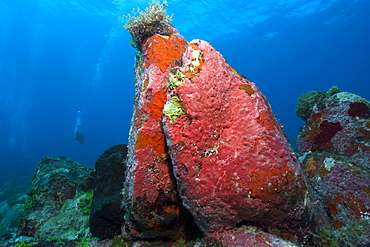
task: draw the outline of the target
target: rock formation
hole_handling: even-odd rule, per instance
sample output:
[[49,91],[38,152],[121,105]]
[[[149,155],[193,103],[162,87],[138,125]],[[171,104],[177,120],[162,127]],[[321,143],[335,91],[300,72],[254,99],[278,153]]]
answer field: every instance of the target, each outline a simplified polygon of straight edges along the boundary
[[[207,236],[219,239],[230,230],[238,226],[260,225],[269,230],[275,229],[279,235],[298,242],[302,240],[294,231],[298,224],[300,229],[307,229],[311,223],[307,206],[311,200],[298,161],[272,111],[268,102],[256,85],[237,73],[207,41],[195,40],[189,43],[168,23],[150,22],[151,18],[157,20],[152,8],[139,18],[131,21],[128,29],[133,36],[137,50],[135,70],[135,82],[136,96],[128,147],[127,170],[124,204],[129,215],[124,234],[128,238],[153,238],[168,237],[176,239],[192,218],[187,215],[189,211],[201,232]],[[150,31],[159,29],[169,31],[165,34],[148,33],[147,39],[142,39],[144,30]],[[149,28],[148,25],[159,25],[155,28]]]
[[370,102],[356,95],[345,92],[340,92],[321,99],[313,105],[306,123],[301,129],[298,139],[298,147],[303,170],[309,182],[326,210],[330,220],[330,224],[321,231],[326,233],[326,238],[322,236],[322,241],[326,242],[328,246],[368,246],[370,242],[370,192],[369,188],[370,178]]

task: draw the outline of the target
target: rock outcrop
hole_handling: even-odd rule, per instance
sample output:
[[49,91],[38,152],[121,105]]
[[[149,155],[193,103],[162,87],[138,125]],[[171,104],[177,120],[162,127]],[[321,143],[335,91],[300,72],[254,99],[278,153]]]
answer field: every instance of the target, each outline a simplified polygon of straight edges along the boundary
[[369,189],[370,179],[370,102],[356,95],[345,92],[340,92],[319,101],[312,108],[306,123],[301,129],[298,139],[298,147],[304,173],[320,201],[326,210],[330,220],[330,225],[321,229],[325,236],[321,236],[322,243],[328,246],[368,246],[370,242],[370,193]]
[[69,240],[75,240],[79,238],[87,237],[91,236],[88,223],[92,193],[93,182],[92,169],[83,166],[65,157],[59,156],[46,156],[38,163],[36,173],[32,181],[32,187],[23,206],[24,214],[23,223],[18,232],[18,237],[42,239],[43,240],[55,238]]

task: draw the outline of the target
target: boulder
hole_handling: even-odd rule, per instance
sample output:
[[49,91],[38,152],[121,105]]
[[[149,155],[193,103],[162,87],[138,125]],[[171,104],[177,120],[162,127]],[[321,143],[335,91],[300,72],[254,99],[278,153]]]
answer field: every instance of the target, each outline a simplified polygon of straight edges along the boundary
[[172,170],[172,164],[168,154],[164,135],[161,123],[163,107],[166,101],[168,78],[171,69],[181,57],[186,48],[187,42],[174,28],[171,35],[165,36],[156,34],[146,40],[137,59],[135,67],[135,86],[136,94],[128,147],[127,172],[125,191],[125,203],[129,221],[126,226],[127,234],[135,238],[173,237],[178,235],[184,228],[187,213],[179,199]]
[[179,192],[183,203],[192,214],[197,224],[205,234],[210,235],[224,229],[231,229],[241,222],[255,222],[273,227],[277,227],[287,221],[298,221],[305,209],[308,198],[308,191],[298,161],[273,113],[267,100],[254,83],[237,73],[209,43],[201,40],[193,40],[187,47],[180,62],[181,66],[174,67],[168,77],[167,101],[163,111],[163,124],[167,143]]
[[123,144],[116,145],[106,150],[98,159],[95,164],[94,194],[92,202],[89,223],[92,236],[104,239],[109,238],[113,238],[121,233],[121,227],[124,222],[124,216],[125,212],[121,205],[122,201],[122,190],[125,176],[124,175],[126,167],[127,146]]

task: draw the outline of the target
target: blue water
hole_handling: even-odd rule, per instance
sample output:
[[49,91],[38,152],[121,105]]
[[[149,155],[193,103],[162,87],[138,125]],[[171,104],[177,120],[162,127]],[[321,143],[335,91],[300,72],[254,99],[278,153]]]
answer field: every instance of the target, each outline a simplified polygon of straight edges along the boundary
[[[133,79],[134,50],[129,44],[129,35],[122,26],[122,15],[129,14],[134,7],[146,8],[148,1],[98,0],[0,0],[0,174],[33,172],[39,160],[46,155],[61,155],[69,157],[86,166],[93,167],[96,160],[103,151],[113,145],[127,142],[132,110],[134,92]],[[197,38],[207,40],[220,51],[232,66],[255,83],[267,97],[277,117],[283,125],[290,141],[294,146],[297,133],[304,122],[295,116],[296,97],[310,90],[326,90],[333,85],[339,86],[341,90],[357,94],[370,100],[370,14],[370,0],[337,0],[327,1],[281,0],[249,1],[169,0],[168,13],[173,15],[173,24],[188,41]],[[73,138],[78,110],[81,118],[81,131],[86,135],[83,145],[75,142]]]

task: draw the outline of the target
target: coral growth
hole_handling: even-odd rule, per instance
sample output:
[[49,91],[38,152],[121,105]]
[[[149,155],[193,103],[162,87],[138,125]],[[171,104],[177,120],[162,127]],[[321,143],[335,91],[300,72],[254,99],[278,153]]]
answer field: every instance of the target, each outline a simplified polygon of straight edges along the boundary
[[298,97],[298,101],[296,107],[296,115],[305,121],[309,118],[313,108],[316,105],[317,108],[320,109],[324,108],[325,106],[323,102],[323,99],[330,97],[335,94],[340,92],[339,88],[336,86],[332,86],[327,92],[319,91],[310,91]]
[[301,129],[298,139],[298,149],[301,154],[300,158],[302,167],[310,185],[326,210],[331,223],[319,234],[321,243],[327,246],[369,246],[370,242],[369,221],[370,211],[370,191],[368,187],[370,180],[370,110],[370,102],[356,95],[345,92],[336,92],[329,97],[321,100],[323,108],[313,107],[305,124]]

